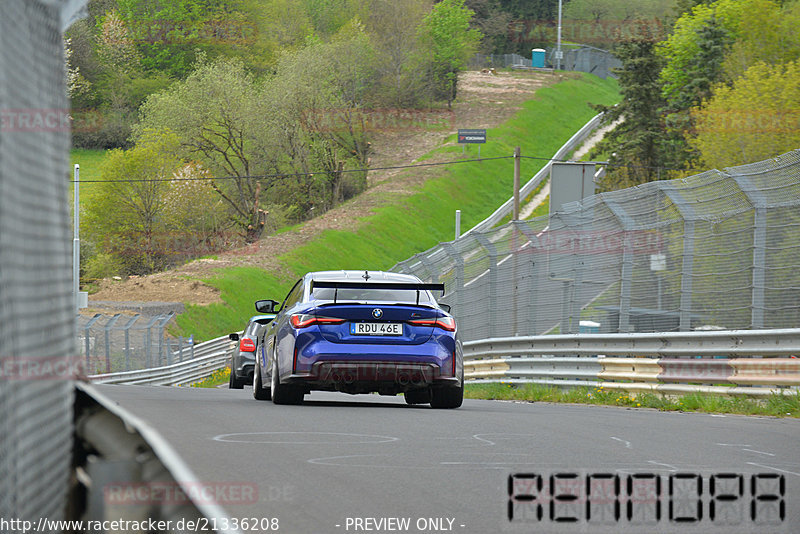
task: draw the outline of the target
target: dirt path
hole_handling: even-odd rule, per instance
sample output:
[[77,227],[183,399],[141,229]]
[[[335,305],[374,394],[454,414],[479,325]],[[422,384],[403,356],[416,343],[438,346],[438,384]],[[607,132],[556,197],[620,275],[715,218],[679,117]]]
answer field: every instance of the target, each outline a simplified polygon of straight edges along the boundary
[[[102,301],[105,310],[114,307],[107,301],[128,302],[176,302],[205,305],[220,301],[219,292],[199,280],[212,277],[217,269],[235,266],[256,266],[281,274],[284,268],[276,258],[311,240],[327,229],[341,230],[357,228],[359,219],[372,214],[377,207],[411,194],[423,183],[437,174],[432,168],[373,170],[368,177],[369,188],[362,194],[290,231],[266,237],[248,247],[218,254],[217,259],[201,259],[162,273],[118,280],[106,279],[99,282],[99,290],[90,296],[90,303]],[[493,75],[476,72],[466,72],[460,77],[459,98],[451,113],[435,112],[430,120],[440,125],[443,116],[448,127],[434,131],[401,129],[373,134],[374,153],[370,162],[371,168],[410,164],[437,147],[458,128],[491,128],[503,123],[519,110],[522,103],[532,98],[535,91],[543,86],[554,84],[571,74],[560,74],[516,72]]]
[[[621,121],[621,119],[611,124],[606,125],[598,129],[584,141],[582,145],[574,152],[572,159],[576,161],[583,157],[586,154],[603,138],[606,133],[618,125]],[[543,187],[533,198],[530,202],[520,209],[520,219],[523,220],[529,218],[536,208],[540,205],[549,197],[551,188],[549,178]]]

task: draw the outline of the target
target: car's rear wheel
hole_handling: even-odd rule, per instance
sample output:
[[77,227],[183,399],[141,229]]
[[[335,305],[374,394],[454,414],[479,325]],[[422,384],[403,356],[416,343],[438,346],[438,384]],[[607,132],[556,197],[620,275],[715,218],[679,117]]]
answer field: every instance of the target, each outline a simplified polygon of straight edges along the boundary
[[264,388],[262,379],[260,371],[260,365],[257,361],[254,369],[253,390],[253,395],[256,400],[271,400],[271,392],[270,388]]
[[229,386],[230,389],[243,389],[244,383],[245,385],[245,380],[237,377],[235,372],[234,361],[231,357],[230,371]]
[[274,404],[285,405],[301,404],[303,400],[304,395],[303,391],[294,386],[286,384],[281,384],[279,380],[279,372],[277,364],[277,359],[273,358],[271,377],[272,400]]
[[452,387],[433,389],[431,393],[431,406],[434,408],[448,409],[457,408],[461,406],[463,402],[463,380],[461,386],[462,387]]
[[431,393],[430,389],[417,389],[415,390],[410,390],[405,392],[404,395],[406,403],[410,405],[421,404],[426,404],[431,402]]

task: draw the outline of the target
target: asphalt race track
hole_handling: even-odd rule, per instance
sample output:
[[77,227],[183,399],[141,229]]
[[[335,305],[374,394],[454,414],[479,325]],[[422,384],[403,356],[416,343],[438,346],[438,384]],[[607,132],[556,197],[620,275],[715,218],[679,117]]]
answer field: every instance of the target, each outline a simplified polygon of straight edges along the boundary
[[255,494],[224,506],[231,518],[278,518],[279,532],[333,534],[352,532],[454,532],[458,533],[623,532],[800,532],[800,420],[679,413],[609,407],[466,400],[461,409],[445,410],[407,406],[402,397],[358,396],[319,392],[307,396],[303,406],[280,406],[253,400],[250,390],[101,385],[96,389],[151,424],[172,444],[201,481],[255,488]]

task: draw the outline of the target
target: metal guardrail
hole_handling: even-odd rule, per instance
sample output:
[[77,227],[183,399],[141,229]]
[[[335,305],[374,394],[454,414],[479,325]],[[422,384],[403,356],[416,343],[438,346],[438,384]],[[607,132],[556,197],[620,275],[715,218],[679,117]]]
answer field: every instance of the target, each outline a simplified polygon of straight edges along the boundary
[[[496,338],[464,343],[465,379],[477,382],[530,382],[561,387],[579,386],[667,393],[707,392],[761,396],[777,393],[798,395],[800,389],[800,329],[779,329],[623,334],[586,334]],[[94,375],[88,377],[93,383],[164,385],[184,385],[204,379],[227,363],[232,345],[226,335],[195,346],[195,359],[171,365],[144,370]]]
[[199,344],[194,347],[195,358],[170,365],[140,370],[92,375],[88,377],[93,383],[122,384],[155,385],[175,386],[194,383],[208,377],[215,371],[225,366],[230,357],[232,344],[227,335]]
[[[597,115],[590,120],[563,145],[543,167],[540,171],[535,174],[520,190],[520,198],[523,199],[530,195],[549,175],[553,160],[562,160],[571,152],[578,148],[589,135],[601,125],[603,113]],[[497,224],[506,216],[512,212],[513,208],[513,196],[503,204],[488,217],[463,234],[461,238],[473,232],[483,232],[493,227]]]
[[464,343],[465,377],[469,380],[492,382],[531,382],[564,387],[580,386],[666,393],[710,392],[737,395],[763,396],[776,393],[797,395],[800,391],[800,335],[800,329],[779,329],[625,334],[587,334],[498,338]]

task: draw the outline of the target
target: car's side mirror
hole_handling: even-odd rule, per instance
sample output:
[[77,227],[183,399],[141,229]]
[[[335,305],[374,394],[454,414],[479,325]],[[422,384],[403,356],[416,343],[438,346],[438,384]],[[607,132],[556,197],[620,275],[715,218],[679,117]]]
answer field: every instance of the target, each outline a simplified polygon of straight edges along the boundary
[[258,312],[263,314],[270,313],[276,313],[280,304],[280,303],[274,300],[268,299],[266,300],[259,300],[255,302],[255,307]]
[[229,335],[229,339],[232,341],[239,341],[240,338],[238,333],[232,333],[230,334]]
[[449,314],[451,311],[451,306],[448,304],[442,303],[438,303],[440,308]]

